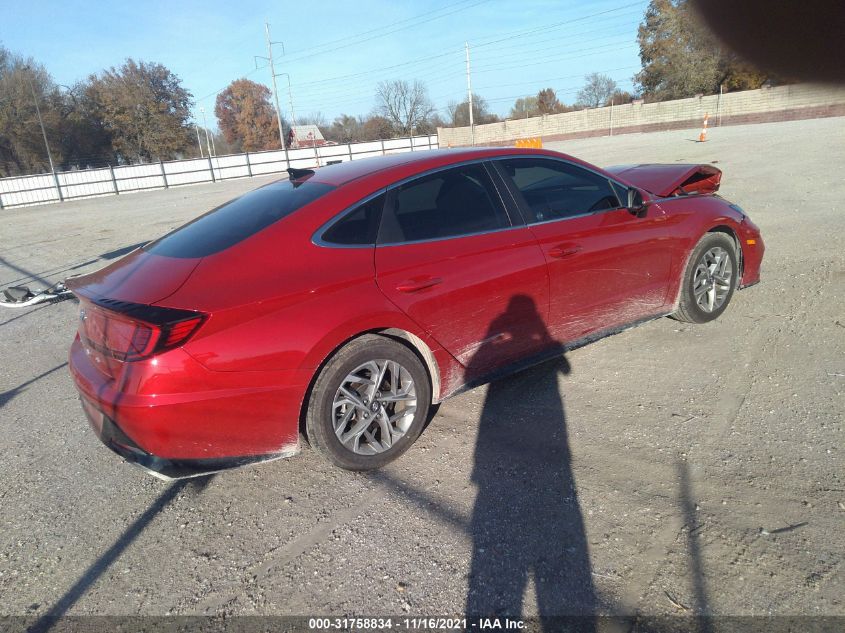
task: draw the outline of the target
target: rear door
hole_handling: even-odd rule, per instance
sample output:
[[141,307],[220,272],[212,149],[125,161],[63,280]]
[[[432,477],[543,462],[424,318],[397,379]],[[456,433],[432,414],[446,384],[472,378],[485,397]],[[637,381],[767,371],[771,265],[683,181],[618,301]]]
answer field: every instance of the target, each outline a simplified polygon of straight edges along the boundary
[[665,214],[654,204],[643,217],[636,217],[623,207],[620,198],[625,192],[602,175],[560,159],[538,157],[498,160],[494,163],[515,197],[548,262],[550,279],[550,319],[552,335],[564,341],[573,341],[596,331],[629,323],[660,312],[664,306],[672,252],[666,242],[669,237]]
[[400,184],[389,191],[381,222],[375,260],[377,282],[383,293],[467,368],[468,379],[475,378],[500,365],[539,350],[550,342],[545,328],[548,311],[548,275],[545,261],[536,239],[528,228],[512,220],[483,163],[471,163],[437,171]]

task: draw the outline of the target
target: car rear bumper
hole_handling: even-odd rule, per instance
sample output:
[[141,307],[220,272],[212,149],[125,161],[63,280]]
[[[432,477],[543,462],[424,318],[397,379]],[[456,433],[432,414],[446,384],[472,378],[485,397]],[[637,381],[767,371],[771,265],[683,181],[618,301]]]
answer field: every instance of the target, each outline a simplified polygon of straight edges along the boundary
[[94,431],[106,445],[129,461],[165,478],[195,476],[224,469],[295,454],[299,449],[299,416],[308,381],[298,379],[298,372],[215,372],[207,370],[181,350],[174,350],[147,362],[127,363],[119,375],[110,378],[96,367],[77,336],[70,350],[69,366],[84,409]]
[[104,444],[131,464],[160,479],[168,481],[178,479],[198,477],[245,466],[295,455],[299,447],[270,454],[225,458],[191,459],[166,459],[146,452],[122,431],[110,418],[94,407],[81,396],[84,410],[95,433]]

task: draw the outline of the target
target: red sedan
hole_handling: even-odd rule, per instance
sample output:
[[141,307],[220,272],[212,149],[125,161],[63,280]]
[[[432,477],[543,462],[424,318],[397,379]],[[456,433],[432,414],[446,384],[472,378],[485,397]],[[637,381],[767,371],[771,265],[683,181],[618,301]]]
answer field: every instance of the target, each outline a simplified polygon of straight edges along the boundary
[[432,405],[466,388],[646,320],[668,315],[699,324],[720,316],[736,289],[758,283],[764,247],[758,228],[739,207],[715,195],[722,173],[709,165],[633,165],[604,170],[552,151],[499,148],[423,152],[349,162],[313,170],[289,170],[290,178],[259,188],[206,214],[99,271],[67,281],[81,304],[79,329],[70,351],[70,368],[90,423],[103,442],[123,457],[163,477],[189,476],[294,454],[300,449],[300,435],[338,466],[360,470],[380,467],[403,453],[420,434]]

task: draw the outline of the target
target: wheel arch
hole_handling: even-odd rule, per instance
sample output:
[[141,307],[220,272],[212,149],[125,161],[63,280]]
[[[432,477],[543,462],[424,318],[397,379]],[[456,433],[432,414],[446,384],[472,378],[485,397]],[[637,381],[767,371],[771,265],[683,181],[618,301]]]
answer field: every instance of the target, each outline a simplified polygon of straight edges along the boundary
[[[736,281],[737,287],[742,277],[744,271],[743,254],[740,240],[735,230],[731,227],[725,224],[719,224],[709,229],[706,233],[722,233],[728,235],[733,240],[737,259],[738,273],[736,276]],[[691,257],[692,252],[691,250],[690,255]]]
[[343,348],[352,342],[368,334],[374,334],[397,342],[405,346],[417,355],[428,373],[431,382],[432,404],[438,404],[441,400],[441,373],[439,365],[430,346],[421,338],[412,332],[398,327],[377,327],[355,333],[336,345],[322,360],[313,373],[300,406],[299,419],[298,423],[300,435],[308,441],[305,423],[308,407],[314,385],[326,364]]

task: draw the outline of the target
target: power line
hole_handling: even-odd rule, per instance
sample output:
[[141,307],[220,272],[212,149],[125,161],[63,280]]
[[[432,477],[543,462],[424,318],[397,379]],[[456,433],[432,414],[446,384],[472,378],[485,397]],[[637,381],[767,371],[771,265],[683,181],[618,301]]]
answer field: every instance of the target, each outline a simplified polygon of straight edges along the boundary
[[[479,73],[515,67],[521,67],[545,63],[549,60],[564,60],[580,58],[585,55],[570,55],[574,52],[590,52],[614,47],[619,48],[619,43],[626,42],[628,38],[592,38],[592,41],[606,41],[603,45],[586,49],[577,46],[569,47],[555,51],[553,54],[540,57],[529,55],[528,59],[534,60],[534,64],[522,62],[520,57],[509,57],[507,61],[476,65]],[[326,86],[318,90],[304,90],[305,102],[312,106],[317,105],[325,106],[334,105],[338,99],[346,100],[357,97],[364,97],[372,94],[372,90],[363,91],[359,89],[351,92],[339,87],[330,88]],[[414,80],[420,80],[435,77],[433,81],[426,82],[433,85],[447,81],[461,73],[455,72],[444,75],[444,67],[425,73],[414,73]],[[354,86],[359,87],[357,81]],[[298,93],[303,95],[303,90]]]
[[572,24],[586,20],[590,18],[613,13],[628,8],[636,6],[643,6],[646,2],[641,1],[623,5],[610,9],[563,21],[540,27],[535,27],[530,29],[512,32],[513,34],[497,39],[481,43],[473,44],[477,48],[482,48],[496,43],[530,35],[536,33],[554,29],[566,25]]
[[[435,16],[392,30],[387,31],[361,39],[359,38],[352,42],[306,55],[305,52],[312,49],[305,49],[296,53],[297,56],[291,58],[286,61],[296,61],[307,57],[311,57],[337,51],[350,46],[355,46],[359,44],[381,38],[409,28],[415,27],[474,7],[488,2],[491,0],[477,0],[476,2],[441,15]],[[364,33],[370,33],[380,29],[374,29]]]
[[[529,49],[518,43],[495,48],[497,53],[516,48],[521,50],[505,59],[490,60],[485,63],[485,54],[493,45],[552,31],[561,27],[595,19],[600,23],[605,23],[603,27],[578,32],[574,39],[568,38],[565,42],[570,45],[575,41],[582,41],[592,34],[606,33],[610,36],[621,32],[608,33],[618,24],[605,24],[636,13],[624,11],[633,7],[641,7],[646,3],[642,0],[545,25],[514,31],[473,44],[473,52],[480,48],[476,56],[479,60],[473,68],[479,74],[582,58],[594,52],[611,48],[628,49],[634,46],[618,46],[617,42],[625,41],[592,37],[591,41],[608,41],[609,43],[585,49],[577,49],[580,55],[565,55],[573,51],[572,47],[539,57],[535,54],[543,51],[538,46],[559,39],[555,37],[532,41]],[[372,97],[374,90],[360,91],[360,78],[380,73],[383,79],[386,73],[402,68],[409,69],[430,62],[447,58],[463,51],[457,48],[436,54],[371,69],[295,84],[298,95],[302,95],[300,108],[310,109],[349,105]],[[478,6],[490,0],[462,1],[379,27],[312,46],[285,57],[286,63],[305,58],[307,52],[318,51],[310,57],[370,41]],[[434,85],[452,80],[461,73],[448,73],[448,66],[413,73],[415,78]],[[199,103],[222,92],[229,85],[197,99]],[[256,69],[243,76],[250,77],[260,69]],[[353,92],[343,87],[358,88]]]

